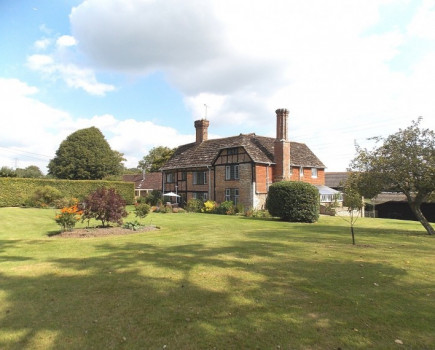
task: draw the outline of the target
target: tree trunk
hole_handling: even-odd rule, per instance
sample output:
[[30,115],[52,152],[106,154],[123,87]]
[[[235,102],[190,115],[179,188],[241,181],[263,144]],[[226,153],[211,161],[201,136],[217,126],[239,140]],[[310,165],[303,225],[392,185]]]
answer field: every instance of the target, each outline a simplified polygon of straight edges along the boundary
[[353,245],[355,245],[355,242],[354,229],[353,225],[351,225],[351,232]]
[[420,208],[421,204],[419,203],[409,203],[412,211],[416,216],[418,220],[423,226],[426,230],[429,235],[435,235],[435,231],[434,229],[425,217]]

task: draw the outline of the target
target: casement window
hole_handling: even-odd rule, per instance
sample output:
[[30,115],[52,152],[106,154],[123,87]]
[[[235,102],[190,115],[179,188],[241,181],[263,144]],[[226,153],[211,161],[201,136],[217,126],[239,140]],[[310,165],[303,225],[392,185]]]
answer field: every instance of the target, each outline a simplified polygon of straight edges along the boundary
[[302,166],[299,168],[299,174],[300,178],[304,177],[304,170]]
[[229,188],[225,189],[225,200],[228,201],[232,201],[235,205],[238,204],[239,198],[239,189],[235,188]]
[[182,181],[186,181],[187,179],[187,173],[188,172],[185,171],[181,172],[181,179]]
[[227,155],[234,155],[238,154],[238,148],[236,147],[234,148],[228,148],[227,151]]
[[193,192],[192,194],[192,198],[201,200],[205,202],[206,200],[207,202],[208,197],[208,193],[204,192]]
[[175,178],[174,173],[166,173],[166,183],[173,183],[175,182]]
[[311,176],[312,178],[316,178],[318,177],[318,173],[317,168],[311,168]]
[[239,165],[227,165],[225,169],[225,180],[238,180],[239,178]]
[[193,172],[193,184],[196,185],[200,185],[207,184],[207,172],[205,171],[201,171],[197,172]]

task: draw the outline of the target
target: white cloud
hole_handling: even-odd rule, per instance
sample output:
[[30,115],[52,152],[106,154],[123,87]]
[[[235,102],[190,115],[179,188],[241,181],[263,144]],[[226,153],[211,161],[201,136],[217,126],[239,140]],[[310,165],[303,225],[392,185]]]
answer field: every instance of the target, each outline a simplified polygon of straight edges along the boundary
[[43,50],[47,49],[50,45],[51,44],[51,40],[47,38],[45,38],[35,41],[34,46],[37,50]]
[[410,24],[408,26],[408,33],[415,36],[428,39],[435,40],[435,0],[424,0]]
[[68,35],[65,35],[61,36],[57,39],[56,44],[60,47],[66,47],[75,46],[77,43],[74,37]]
[[99,83],[96,78],[94,71],[90,69],[80,67],[74,64],[62,63],[56,63],[52,56],[46,55],[30,55],[27,60],[28,66],[33,70],[38,71],[53,79],[62,79],[70,87],[83,90],[92,95],[103,96],[108,92],[115,90],[114,86],[109,84]]
[[[189,1],[115,0],[109,3],[102,0],[86,0],[72,11],[70,17],[73,34],[78,40],[80,50],[98,66],[115,71],[147,73],[161,69],[167,78],[185,96],[185,103],[192,111],[194,118],[204,116],[204,104],[209,105],[208,118],[212,121],[210,132],[214,125],[238,125],[241,129],[248,127],[269,135],[274,134],[274,109],[285,107],[290,109],[290,134],[293,139],[307,143],[332,170],[345,169],[354,152],[353,141],[364,142],[365,138],[378,133],[392,133],[405,126],[419,115],[424,115],[430,125],[435,118],[435,107],[430,93],[434,90],[435,45],[422,57],[416,57],[415,66],[391,67],[391,63],[414,37],[435,38],[435,0],[424,0],[405,31],[397,28],[382,32],[369,31],[381,21],[380,6],[404,5],[402,0],[384,0],[350,1],[346,0],[305,2],[242,0],[230,2],[218,0]],[[100,25],[95,26],[95,17]]]
[[[217,0],[156,1],[152,0],[86,0],[73,9],[70,16],[72,34],[40,39],[34,45],[35,50],[47,50],[53,42],[52,51],[28,56],[28,66],[48,78],[63,81],[71,88],[80,89],[98,97],[115,90],[115,86],[99,82],[96,74],[102,71],[127,73],[139,76],[159,70],[184,97],[184,101],[195,119],[205,116],[204,104],[208,105],[207,118],[211,120],[210,134],[215,126],[235,125],[235,133],[255,131],[260,134],[274,136],[274,109],[290,108],[290,135],[293,140],[304,142],[333,170],[343,170],[354,154],[353,141],[364,142],[366,137],[394,132],[400,127],[406,127],[411,120],[423,114],[425,126],[435,129],[435,108],[432,97],[435,86],[435,0],[423,0],[407,27],[377,33],[371,29],[381,20],[380,6],[394,6],[403,0],[380,0],[324,2],[241,0],[233,2]],[[23,114],[36,115],[47,124],[43,111],[68,132],[75,128],[95,125],[101,128],[115,149],[125,153],[132,167],[152,146],[163,144],[171,146],[193,141],[193,135],[181,135],[173,128],[131,120],[120,121],[110,114],[77,120],[62,112],[40,103],[33,96],[38,90],[19,81],[3,80],[0,87],[14,104],[6,102],[1,114],[9,113],[17,119]],[[391,63],[416,39],[424,39],[427,46],[422,55],[413,57],[412,65],[392,67]],[[45,138],[59,140],[32,120],[11,123],[15,129],[24,125],[36,128]],[[4,132],[0,140],[14,140],[16,147],[27,147],[22,140],[35,137],[24,131],[24,138]],[[47,37],[51,31],[43,27]]]
[[194,134],[182,135],[174,128],[163,126],[150,122],[141,122],[134,120],[119,120],[113,115],[98,115],[87,119],[75,118],[66,112],[40,102],[37,98],[38,89],[16,79],[8,79],[0,78],[0,114],[7,118],[6,127],[0,128],[0,166],[17,166],[23,168],[30,165],[37,165],[44,173],[49,160],[53,158],[61,142],[70,134],[79,129],[95,126],[102,131],[112,148],[123,153],[127,159],[126,166],[131,167],[136,167],[138,162],[151,148],[161,145],[172,147],[194,141]]

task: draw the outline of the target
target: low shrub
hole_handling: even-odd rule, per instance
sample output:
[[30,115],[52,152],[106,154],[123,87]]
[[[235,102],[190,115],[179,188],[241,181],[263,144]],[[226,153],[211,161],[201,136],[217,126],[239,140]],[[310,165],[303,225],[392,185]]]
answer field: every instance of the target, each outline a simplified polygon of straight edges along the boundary
[[271,217],[270,213],[266,210],[250,209],[245,212],[245,216],[247,217],[258,218],[269,218]]
[[135,216],[137,217],[144,218],[149,214],[150,210],[151,207],[148,204],[144,203],[137,203],[135,206]]
[[303,222],[312,223],[317,221],[319,217],[319,209],[320,205],[319,200],[319,193],[316,187],[307,183],[296,181],[283,181],[272,184],[269,188],[269,192],[266,201],[266,207],[270,214],[280,218],[283,220],[293,222]]
[[218,207],[216,208],[216,212],[217,214],[226,215],[231,215],[235,214],[235,209],[234,205],[232,201],[225,201],[221,203],[220,203]]
[[136,221],[131,221],[127,222],[122,226],[125,228],[131,230],[136,231],[141,228],[143,227],[139,221],[135,220]]
[[33,194],[29,197],[27,201],[25,202],[26,206],[43,208],[46,207],[54,207],[56,201],[61,199],[63,197],[61,191],[49,185],[45,186],[37,187]]
[[186,209],[188,212],[192,212],[199,213],[203,207],[203,203],[201,200],[197,199],[189,199],[186,205]]
[[102,226],[105,227],[110,222],[116,223],[122,225],[123,221],[122,218],[127,216],[128,214],[125,208],[126,206],[126,202],[118,193],[114,188],[109,188],[101,187],[89,195],[83,202],[83,212],[82,221],[93,218],[102,222]]
[[206,200],[208,201],[204,202],[203,206],[201,210],[201,212],[208,213],[214,213],[216,209],[217,205],[216,202],[210,200]]
[[77,221],[79,221],[81,216],[83,212],[78,208],[77,201],[73,205],[69,207],[65,207],[61,209],[60,213],[55,216],[55,220],[57,224],[61,226],[62,230],[65,231],[69,230],[70,231],[74,228]]
[[162,195],[161,191],[157,190],[153,190],[145,196],[140,198],[144,198],[145,203],[149,204],[151,206],[157,206],[161,204],[162,202]]

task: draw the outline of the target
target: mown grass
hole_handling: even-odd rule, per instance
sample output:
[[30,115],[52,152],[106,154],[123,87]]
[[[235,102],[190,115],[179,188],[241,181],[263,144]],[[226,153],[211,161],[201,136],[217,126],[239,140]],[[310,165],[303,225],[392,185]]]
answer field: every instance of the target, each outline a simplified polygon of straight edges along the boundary
[[298,224],[231,216],[199,214],[151,214],[142,222],[159,226],[161,230],[124,236],[80,239],[64,239],[47,236],[59,229],[53,221],[54,210],[2,208],[0,212],[0,349],[307,349],[435,349],[435,265],[434,238],[426,235],[419,223],[381,219],[360,219],[356,228],[357,245],[352,247],[348,224],[340,218],[322,217],[317,224]]

